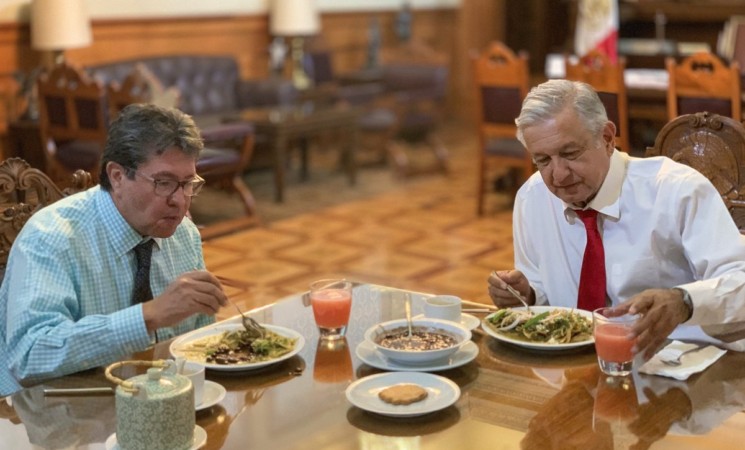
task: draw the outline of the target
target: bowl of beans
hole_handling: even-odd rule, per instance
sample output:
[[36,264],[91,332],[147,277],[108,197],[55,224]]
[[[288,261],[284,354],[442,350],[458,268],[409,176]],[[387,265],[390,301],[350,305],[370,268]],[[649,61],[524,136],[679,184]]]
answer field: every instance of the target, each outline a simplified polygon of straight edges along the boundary
[[386,358],[399,364],[421,365],[446,360],[464,344],[471,339],[471,332],[459,324],[454,322],[436,319],[424,318],[412,319],[411,335],[410,335],[407,319],[398,319],[380,323],[368,329],[365,333],[365,339],[370,343]]

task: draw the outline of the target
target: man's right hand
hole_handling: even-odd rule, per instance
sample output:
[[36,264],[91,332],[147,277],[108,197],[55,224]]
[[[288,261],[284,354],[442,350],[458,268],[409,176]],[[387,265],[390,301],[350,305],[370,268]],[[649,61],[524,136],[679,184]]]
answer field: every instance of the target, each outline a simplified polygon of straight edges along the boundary
[[143,311],[146,327],[149,332],[164,327],[172,326],[197,313],[214,315],[220,307],[226,305],[228,301],[220,283],[214,275],[204,270],[186,272],[169,284],[165,291],[159,296],[150,301],[143,303]]
[[502,307],[523,306],[507,289],[507,285],[511,286],[516,290],[531,304],[535,304],[535,295],[527,279],[522,272],[515,270],[504,270],[500,271],[493,271],[488,278],[488,292],[494,304],[498,307]]

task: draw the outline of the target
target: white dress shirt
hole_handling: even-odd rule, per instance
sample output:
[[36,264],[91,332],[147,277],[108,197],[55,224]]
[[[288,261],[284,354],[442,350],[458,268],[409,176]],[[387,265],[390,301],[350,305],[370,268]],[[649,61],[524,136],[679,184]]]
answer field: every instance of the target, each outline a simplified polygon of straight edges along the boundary
[[[615,305],[625,301],[646,289],[681,287],[690,293],[694,308],[693,315],[686,324],[703,326],[706,332],[727,342],[745,338],[745,243],[715,187],[696,170],[665,157],[635,158],[615,150],[611,158],[609,171],[599,191],[588,207],[599,211],[599,226],[604,245],[608,300]],[[521,188],[516,196],[513,220],[515,267],[526,275],[536,294],[536,303],[576,308],[579,279],[586,240],[585,228],[571,207],[549,191],[537,172]],[[745,340],[729,347],[744,350]]]

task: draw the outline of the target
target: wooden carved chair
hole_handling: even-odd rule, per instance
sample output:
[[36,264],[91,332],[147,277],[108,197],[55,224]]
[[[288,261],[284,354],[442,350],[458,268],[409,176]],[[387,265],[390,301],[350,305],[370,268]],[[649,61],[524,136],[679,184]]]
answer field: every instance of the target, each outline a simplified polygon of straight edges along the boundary
[[514,121],[519,114],[523,100],[529,90],[529,79],[528,56],[523,51],[517,55],[501,42],[492,42],[483,53],[472,51],[470,55],[473,69],[474,85],[476,89],[477,117],[480,141],[478,187],[478,214],[483,215],[484,209],[485,193],[492,183],[488,175],[494,167],[499,168],[503,174],[504,169],[515,172],[519,180],[511,185],[514,194],[520,184],[529,178],[534,171],[532,159],[521,143],[516,138],[516,126]]
[[405,148],[400,145],[391,145],[391,154],[394,165],[400,174],[405,175],[435,170],[444,172],[448,170],[448,151],[437,135],[440,125],[443,119],[448,86],[449,70],[449,57],[416,40],[412,40],[400,46],[386,49],[381,52],[381,77],[390,104],[397,116],[396,127],[394,134],[398,141],[410,144],[423,144],[432,152],[433,160],[431,164],[414,167],[411,163]]
[[87,189],[93,185],[92,176],[83,170],[79,170],[74,173],[67,189],[60,190],[54,182],[45,174],[39,170],[31,167],[27,162],[19,158],[10,158],[0,162],[0,281],[5,271],[11,246],[23,226],[35,212],[67,195]]
[[646,156],[667,156],[674,160],[691,166],[707,177],[719,192],[741,233],[745,233],[745,125],[728,117],[706,112],[700,112],[680,116],[667,123],[658,134],[654,146],[647,149]]
[[615,141],[616,147],[625,152],[630,152],[629,131],[628,102],[624,77],[624,72],[626,64],[625,58],[621,57],[617,63],[612,63],[606,54],[593,50],[583,58],[571,57],[566,59],[566,79],[588,83],[596,90],[606,109],[609,120],[615,123],[617,128]]
[[734,61],[727,66],[714,53],[700,52],[687,57],[677,64],[674,58],[666,58],[666,66],[669,77],[667,97],[668,120],[672,120],[679,115],[705,111],[733,118],[737,121],[742,121],[741,106],[740,76],[738,63]]
[[96,183],[98,179],[100,160],[106,140],[108,124],[108,113],[105,90],[101,83],[88,77],[82,70],[62,62],[40,77],[37,83],[39,99],[39,120],[41,137],[44,143],[48,174],[56,182],[64,184],[76,170],[81,169],[90,173]]
[[[237,193],[241,199],[246,216],[257,217],[256,204],[252,193],[243,180],[243,174],[252,158],[254,146],[254,129],[250,123],[239,123],[213,125],[205,127],[200,130],[206,145],[197,163],[197,172],[210,184]],[[158,79],[143,65],[137,65],[133,71],[125,77],[121,84],[115,81],[111,82],[107,88],[111,114],[113,118],[127,105],[135,103],[153,103],[173,107],[177,106],[178,93],[170,89],[164,88]]]
[[338,77],[334,67],[332,50],[319,38],[311,40],[304,55],[304,69],[314,84],[314,91],[319,91],[320,95],[331,99],[335,102],[345,103],[353,106],[359,111],[357,124],[358,131],[361,136],[361,147],[369,150],[372,155],[371,163],[380,164],[386,162],[389,154],[393,152],[392,140],[396,131],[397,119],[395,108],[395,102],[385,97],[385,87],[379,80],[365,81],[351,81],[347,78]]

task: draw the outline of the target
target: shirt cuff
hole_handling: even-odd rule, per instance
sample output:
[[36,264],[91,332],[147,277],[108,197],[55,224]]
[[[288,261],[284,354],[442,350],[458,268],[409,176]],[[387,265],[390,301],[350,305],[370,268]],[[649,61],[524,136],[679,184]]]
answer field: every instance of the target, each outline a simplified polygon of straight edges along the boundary
[[151,338],[147,331],[144,320],[142,305],[138,304],[121,310],[111,314],[111,322],[113,338],[118,343],[125,352],[130,353],[140,351],[148,347],[151,343]]

